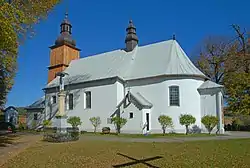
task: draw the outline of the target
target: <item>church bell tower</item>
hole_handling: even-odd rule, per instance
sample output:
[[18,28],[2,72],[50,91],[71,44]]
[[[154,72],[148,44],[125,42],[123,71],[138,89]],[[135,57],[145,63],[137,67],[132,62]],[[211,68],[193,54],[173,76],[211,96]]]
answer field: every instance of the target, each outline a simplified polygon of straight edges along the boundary
[[66,12],[65,17],[63,21],[60,26],[61,28],[60,34],[56,41],[54,45],[50,47],[51,51],[50,52],[50,64],[48,68],[49,71],[48,76],[48,83],[52,81],[56,76],[56,73],[64,71],[69,65],[72,60],[79,59],[80,57],[80,49],[76,48],[76,43],[73,39],[71,33],[72,35],[72,26],[68,19],[68,15]]

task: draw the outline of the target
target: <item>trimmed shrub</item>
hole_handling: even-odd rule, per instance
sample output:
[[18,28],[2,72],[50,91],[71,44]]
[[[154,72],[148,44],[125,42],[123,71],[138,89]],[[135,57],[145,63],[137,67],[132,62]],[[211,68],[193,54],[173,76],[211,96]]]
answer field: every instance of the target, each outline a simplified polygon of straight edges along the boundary
[[101,121],[100,117],[92,117],[89,119],[92,124],[94,127],[94,132],[96,132],[97,127],[99,127],[101,123]]
[[210,135],[211,133],[211,132],[218,123],[219,120],[218,119],[216,116],[208,115],[204,116],[203,116],[201,120],[202,124],[204,125],[207,130]]
[[189,129],[188,128],[190,125],[195,123],[196,122],[196,118],[189,114],[181,114],[179,118],[180,122],[180,124],[186,127],[186,136],[189,132]]
[[111,120],[112,122],[115,126],[117,133],[118,134],[119,134],[122,127],[127,123],[127,119],[120,117],[116,116],[118,117],[113,117]]
[[67,124],[68,123],[72,125],[72,127],[77,127],[82,124],[80,117],[72,116],[73,117],[69,117],[67,120]]
[[160,115],[158,118],[158,122],[161,124],[163,132],[163,134],[164,136],[166,132],[166,128],[169,127],[173,127],[173,125],[172,118],[168,116],[164,115]]

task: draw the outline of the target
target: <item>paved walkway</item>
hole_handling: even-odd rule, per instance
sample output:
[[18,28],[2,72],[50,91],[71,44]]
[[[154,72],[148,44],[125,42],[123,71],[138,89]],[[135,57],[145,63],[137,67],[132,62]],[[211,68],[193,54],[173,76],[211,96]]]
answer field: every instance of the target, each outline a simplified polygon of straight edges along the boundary
[[41,139],[41,137],[40,135],[26,134],[15,134],[17,135],[0,136],[0,167],[10,158],[15,156],[21,152],[25,149],[32,145]]
[[250,132],[227,132],[227,135],[229,136],[220,136],[202,137],[175,137],[177,138],[171,137],[166,137],[148,138],[136,138],[120,137],[108,136],[104,136],[98,135],[100,136],[89,135],[85,135],[81,136],[81,140],[93,140],[110,141],[129,142],[177,142],[194,141],[213,140],[220,140],[239,139],[250,139]]

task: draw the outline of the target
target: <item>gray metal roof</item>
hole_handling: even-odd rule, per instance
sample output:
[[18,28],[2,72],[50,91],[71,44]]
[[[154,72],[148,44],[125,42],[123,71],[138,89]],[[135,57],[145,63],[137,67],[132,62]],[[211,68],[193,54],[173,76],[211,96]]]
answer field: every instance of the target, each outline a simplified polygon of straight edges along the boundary
[[[199,76],[203,78],[207,78],[199,69],[195,67],[176,40],[170,40],[143,46],[137,46],[133,51],[129,52],[122,50],[117,50],[83,58],[77,60],[73,60],[65,71],[70,75],[65,78],[65,84],[69,83],[76,83],[89,81],[108,78],[115,77],[119,77],[124,80],[128,80],[137,79],[162,75],[176,75]],[[57,77],[47,85],[47,88],[57,86],[59,82]]]
[[216,83],[209,80],[205,81],[198,89],[204,89],[219,88],[224,88],[224,86],[222,85],[220,85]]
[[142,104],[142,107],[146,107],[150,108],[153,107],[153,104],[150,102],[145,98],[138,92],[136,94],[132,94],[131,92],[131,94],[138,102],[141,106]]
[[41,109],[45,108],[45,96],[42,97],[29,106],[26,107],[26,109]]
[[116,106],[119,108],[124,102],[128,97],[129,101],[132,101],[133,103],[133,100],[143,108],[149,108],[153,107],[153,104],[151,103],[138,92],[134,94],[135,93],[129,92],[127,92],[127,93],[120,103]]

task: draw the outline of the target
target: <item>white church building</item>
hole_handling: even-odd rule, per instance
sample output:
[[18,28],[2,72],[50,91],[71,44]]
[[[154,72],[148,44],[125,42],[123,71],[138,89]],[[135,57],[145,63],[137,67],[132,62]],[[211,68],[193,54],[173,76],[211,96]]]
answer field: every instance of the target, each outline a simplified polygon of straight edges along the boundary
[[71,36],[71,30],[72,26],[66,17],[61,26],[61,33],[51,50],[48,84],[44,88],[45,96],[27,108],[29,111],[27,123],[30,128],[35,119],[36,124],[41,124],[43,119],[50,119],[53,121],[58,110],[58,102],[59,80],[54,73],[62,71],[70,74],[64,78],[65,89],[67,93],[65,106],[67,116],[79,116],[83,124],[78,128],[85,131],[93,131],[94,128],[89,120],[92,117],[100,117],[102,123],[98,129],[99,132],[104,127],[110,127],[113,132],[115,128],[111,121],[112,117],[118,115],[127,119],[127,123],[121,130],[122,133],[162,133],[162,128],[158,121],[159,115],[166,115],[171,117],[173,121],[174,127],[166,131],[168,132],[185,133],[185,126],[180,125],[178,117],[182,114],[192,114],[196,119],[196,124],[203,132],[207,132],[200,119],[205,115],[213,115],[219,118],[218,127],[213,130],[224,134],[223,117],[223,86],[217,84],[211,81],[192,63],[175,38],[160,42],[143,46],[138,45],[138,38],[136,34],[136,29],[131,20],[127,29],[127,35],[125,41],[125,48],[83,58],[79,57],[79,50]]

